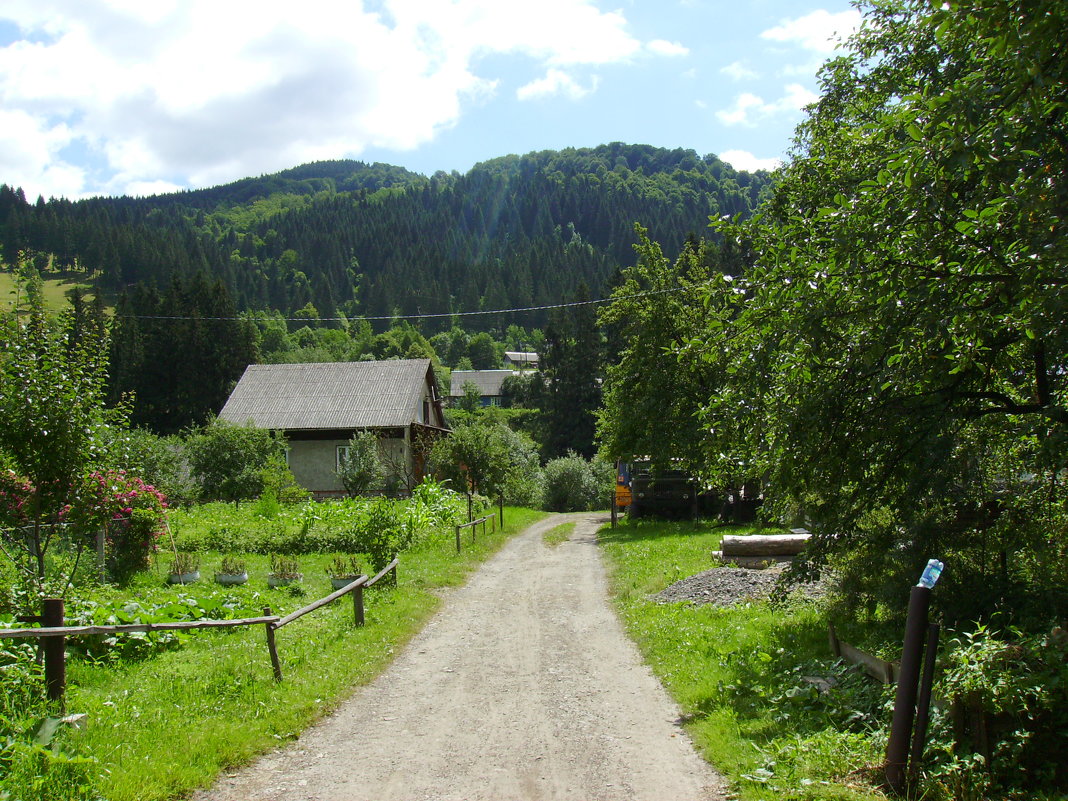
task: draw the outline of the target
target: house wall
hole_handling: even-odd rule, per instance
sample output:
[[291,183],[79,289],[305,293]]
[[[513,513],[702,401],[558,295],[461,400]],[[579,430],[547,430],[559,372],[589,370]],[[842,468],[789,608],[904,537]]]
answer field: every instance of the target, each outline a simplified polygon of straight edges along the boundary
[[[336,475],[337,449],[348,445],[351,437],[303,439],[292,433],[288,438],[288,465],[298,484],[315,494],[332,495],[345,495],[344,486]],[[411,469],[411,448],[405,436],[381,437],[379,444],[383,459],[406,465]],[[390,433],[401,433],[395,430]]]
[[288,444],[289,450],[288,460],[290,469],[298,484],[315,493],[344,493],[344,488],[335,472],[337,447],[348,445],[348,438],[341,439],[315,440],[311,441],[291,439]]

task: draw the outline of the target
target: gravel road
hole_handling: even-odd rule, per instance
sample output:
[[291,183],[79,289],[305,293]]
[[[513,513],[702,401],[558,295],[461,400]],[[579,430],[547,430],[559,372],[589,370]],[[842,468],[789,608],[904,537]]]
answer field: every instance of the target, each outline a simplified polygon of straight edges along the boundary
[[[441,610],[375,682],[359,691],[334,714],[304,733],[296,742],[194,795],[194,801],[355,801],[359,799],[658,799],[719,801],[725,797],[722,780],[696,753],[677,722],[680,713],[629,642],[606,598],[606,580],[594,532],[606,518],[586,514],[550,516],[512,540],[463,587],[450,592]],[[542,534],[560,523],[577,521],[571,540],[553,549],[543,544]]]

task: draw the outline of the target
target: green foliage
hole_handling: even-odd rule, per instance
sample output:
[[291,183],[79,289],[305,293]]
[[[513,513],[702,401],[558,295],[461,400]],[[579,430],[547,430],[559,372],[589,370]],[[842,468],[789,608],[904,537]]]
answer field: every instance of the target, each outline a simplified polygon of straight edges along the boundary
[[84,755],[69,727],[49,714],[54,712],[44,700],[43,668],[34,658],[34,649],[28,645],[8,645],[0,650],[0,777],[0,797],[15,799],[31,799],[45,801],[98,801],[97,780],[100,768],[96,760]]
[[370,494],[379,488],[383,481],[383,469],[378,435],[372,430],[356,432],[348,443],[348,449],[339,460],[337,475],[348,493],[353,497]]
[[547,511],[566,512],[583,511],[606,508],[614,485],[614,468],[606,463],[595,460],[588,461],[573,452],[550,461],[544,467],[544,490],[543,505]]
[[748,468],[737,446],[734,427],[703,425],[697,414],[724,380],[723,365],[698,358],[681,347],[696,332],[705,329],[714,319],[700,297],[711,278],[742,267],[735,248],[690,240],[674,264],[664,256],[659,245],[649,240],[646,230],[636,225],[638,261],[634,266],[626,268],[613,292],[613,302],[601,311],[598,322],[607,329],[609,347],[615,352],[606,367],[603,404],[598,413],[598,436],[601,452],[608,461],[646,459],[658,468],[675,467],[715,475],[719,485],[738,485],[749,477]]
[[177,437],[160,437],[143,428],[121,428],[109,427],[105,431],[108,442],[109,461],[117,468],[139,477],[171,498],[186,499],[193,497],[194,493],[182,457],[182,440]]
[[[841,57],[823,67],[823,95],[799,129],[794,159],[783,169],[772,198],[753,222],[719,224],[720,232],[753,251],[752,265],[730,277],[713,275],[703,299],[707,319],[679,349],[685,359],[703,359],[710,373],[724,378],[703,403],[701,425],[727,434],[734,450],[768,482],[768,513],[807,523],[814,533],[808,560],[835,567],[857,609],[902,609],[895,593],[912,582],[929,556],[946,561],[945,591],[935,595],[949,622],[958,624],[1004,611],[1036,625],[1068,609],[1063,566],[1066,525],[1064,471],[1068,416],[1064,365],[1068,362],[1068,308],[1063,276],[1068,250],[1058,211],[1067,203],[1068,73],[1058,53],[1068,27],[1068,9],[983,0],[940,6],[914,0],[862,3],[866,23]],[[704,445],[710,465],[719,464],[723,440],[717,435]]]
[[513,471],[521,469],[523,465],[513,460],[521,457],[511,447],[514,441],[511,431],[504,424],[476,421],[456,428],[450,435],[439,440],[434,444],[430,457],[439,472],[457,488],[489,496],[500,494]]
[[965,800],[987,798],[1033,798],[1039,791],[1054,794],[1068,790],[1068,763],[1065,759],[1064,731],[1068,730],[1068,636],[1061,628],[1042,635],[1003,634],[981,627],[953,640],[948,647],[938,691],[950,704],[950,715],[938,717],[931,739],[935,760],[928,770],[929,777],[951,798]]
[[188,436],[185,443],[185,454],[192,476],[199,486],[199,497],[204,500],[222,500],[237,501],[255,498],[263,492],[265,485],[264,472],[280,459],[284,459],[284,444],[270,432],[252,425],[242,426],[216,419],[199,431]]
[[[600,379],[602,363],[602,343],[593,306],[583,305],[575,308],[557,310],[545,330],[545,347],[541,357],[541,373],[531,386],[531,402],[541,410],[538,426],[543,458],[554,458],[572,450],[589,459],[594,454],[595,413],[601,401]],[[574,300],[580,303],[589,299],[588,287],[581,286]]]

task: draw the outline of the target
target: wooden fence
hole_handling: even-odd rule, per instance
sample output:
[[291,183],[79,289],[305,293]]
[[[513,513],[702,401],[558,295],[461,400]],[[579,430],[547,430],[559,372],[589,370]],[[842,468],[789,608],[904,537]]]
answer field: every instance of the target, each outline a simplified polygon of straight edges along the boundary
[[395,579],[399,559],[395,556],[391,563],[372,578],[363,575],[327,596],[283,617],[275,616],[269,607],[265,607],[263,616],[259,617],[224,620],[206,620],[108,625],[64,626],[64,604],[62,599],[46,599],[43,604],[43,614],[39,616],[20,618],[24,622],[41,623],[41,628],[0,629],[0,639],[16,639],[39,638],[44,659],[46,690],[48,698],[62,703],[66,685],[65,658],[66,638],[91,635],[238,627],[256,625],[265,625],[267,644],[275,679],[281,682],[282,674],[275,639],[276,630],[348,594],[353,594],[354,624],[361,627],[365,621],[363,589],[372,586],[393,570]]
[[471,528],[472,532],[472,544],[475,540],[475,536],[478,524],[482,524],[484,537],[486,534],[486,527],[487,521],[493,520],[493,528],[491,534],[496,532],[496,513],[490,513],[482,517],[463,524],[459,524],[455,526],[455,537],[457,553],[461,553],[461,530],[465,528]]

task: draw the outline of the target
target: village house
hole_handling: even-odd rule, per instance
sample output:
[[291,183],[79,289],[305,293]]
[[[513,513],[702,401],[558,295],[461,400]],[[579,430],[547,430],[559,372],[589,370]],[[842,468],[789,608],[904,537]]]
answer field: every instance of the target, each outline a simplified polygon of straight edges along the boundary
[[249,365],[219,415],[221,419],[240,425],[250,424],[281,433],[288,443],[287,462],[298,483],[320,498],[345,494],[336,471],[352,437],[358,431],[371,430],[379,434],[383,461],[410,488],[421,481],[426,471],[426,457],[433,442],[448,433],[438,385],[429,359],[293,364]]

